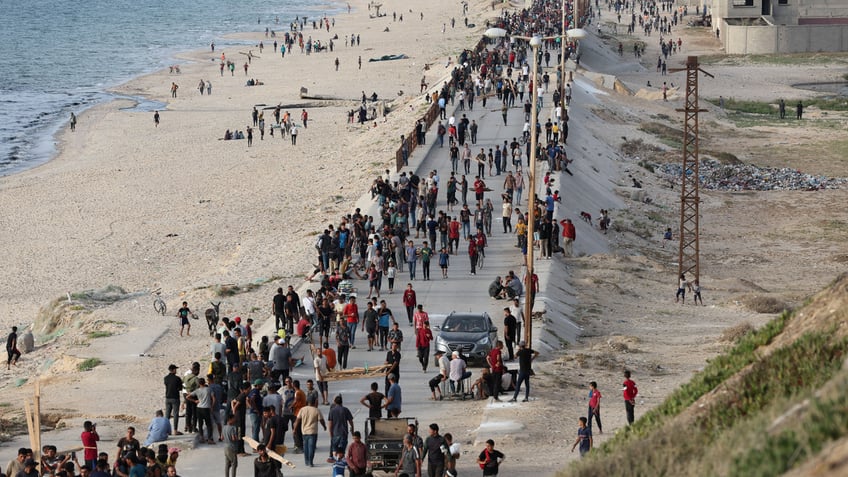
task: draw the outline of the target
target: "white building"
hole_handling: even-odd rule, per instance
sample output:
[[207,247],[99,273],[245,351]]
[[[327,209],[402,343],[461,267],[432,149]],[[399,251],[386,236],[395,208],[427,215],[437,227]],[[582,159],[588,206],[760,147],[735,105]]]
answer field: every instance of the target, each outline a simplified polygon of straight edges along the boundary
[[728,54],[751,54],[848,51],[848,0],[702,0],[709,8],[712,19],[713,28],[718,30],[719,36]]

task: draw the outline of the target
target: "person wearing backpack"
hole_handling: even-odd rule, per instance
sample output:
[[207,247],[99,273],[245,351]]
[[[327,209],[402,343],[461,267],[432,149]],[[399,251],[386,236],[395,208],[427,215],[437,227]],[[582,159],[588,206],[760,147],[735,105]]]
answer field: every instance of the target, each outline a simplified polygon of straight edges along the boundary
[[505,458],[505,455],[499,451],[494,449],[494,441],[490,439],[486,441],[486,448],[479,454],[477,461],[483,471],[483,476],[497,476],[499,471],[499,466]]

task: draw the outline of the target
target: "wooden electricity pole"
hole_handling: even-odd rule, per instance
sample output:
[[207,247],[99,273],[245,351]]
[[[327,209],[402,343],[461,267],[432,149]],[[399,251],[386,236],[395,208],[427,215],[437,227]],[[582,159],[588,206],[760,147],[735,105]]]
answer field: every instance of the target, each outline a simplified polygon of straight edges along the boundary
[[700,270],[699,211],[699,112],[707,111],[699,108],[698,71],[712,78],[714,76],[699,68],[698,56],[688,56],[684,69],[674,69],[670,71],[686,71],[685,94],[685,107],[676,111],[684,112],[684,123],[681,185],[678,272],[678,277],[683,274],[688,273],[694,276],[690,281],[699,280]]

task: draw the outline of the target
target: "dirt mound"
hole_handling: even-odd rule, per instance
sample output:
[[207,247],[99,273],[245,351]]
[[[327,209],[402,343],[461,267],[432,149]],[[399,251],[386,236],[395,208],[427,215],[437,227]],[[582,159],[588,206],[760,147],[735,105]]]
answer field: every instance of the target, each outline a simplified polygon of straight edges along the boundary
[[137,294],[130,294],[119,286],[110,285],[104,288],[95,290],[87,290],[59,297],[42,306],[37,315],[33,328],[33,332],[41,342],[46,342],[64,334],[65,330],[69,328],[80,328],[84,316],[89,315],[92,311],[132,297]]
[[804,334],[812,331],[833,330],[834,338],[842,337],[848,335],[848,329],[845,325],[848,320],[848,273],[842,273],[832,284],[814,297],[810,303],[799,310],[780,335],[768,346],[772,349],[780,348],[795,341]]

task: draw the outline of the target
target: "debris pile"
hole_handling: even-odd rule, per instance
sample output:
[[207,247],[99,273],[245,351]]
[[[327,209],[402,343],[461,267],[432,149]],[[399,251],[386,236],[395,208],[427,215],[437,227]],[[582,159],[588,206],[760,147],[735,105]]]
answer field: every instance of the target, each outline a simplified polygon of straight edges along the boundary
[[[712,190],[729,191],[755,190],[760,191],[783,190],[810,190],[835,189],[848,184],[848,178],[831,178],[824,176],[807,174],[797,170],[788,168],[763,168],[752,165],[744,164],[727,165],[711,159],[701,160],[699,171],[700,175],[699,181],[702,187]],[[678,182],[682,171],[682,165],[673,163],[659,164],[656,170],[659,175],[670,181]]]

